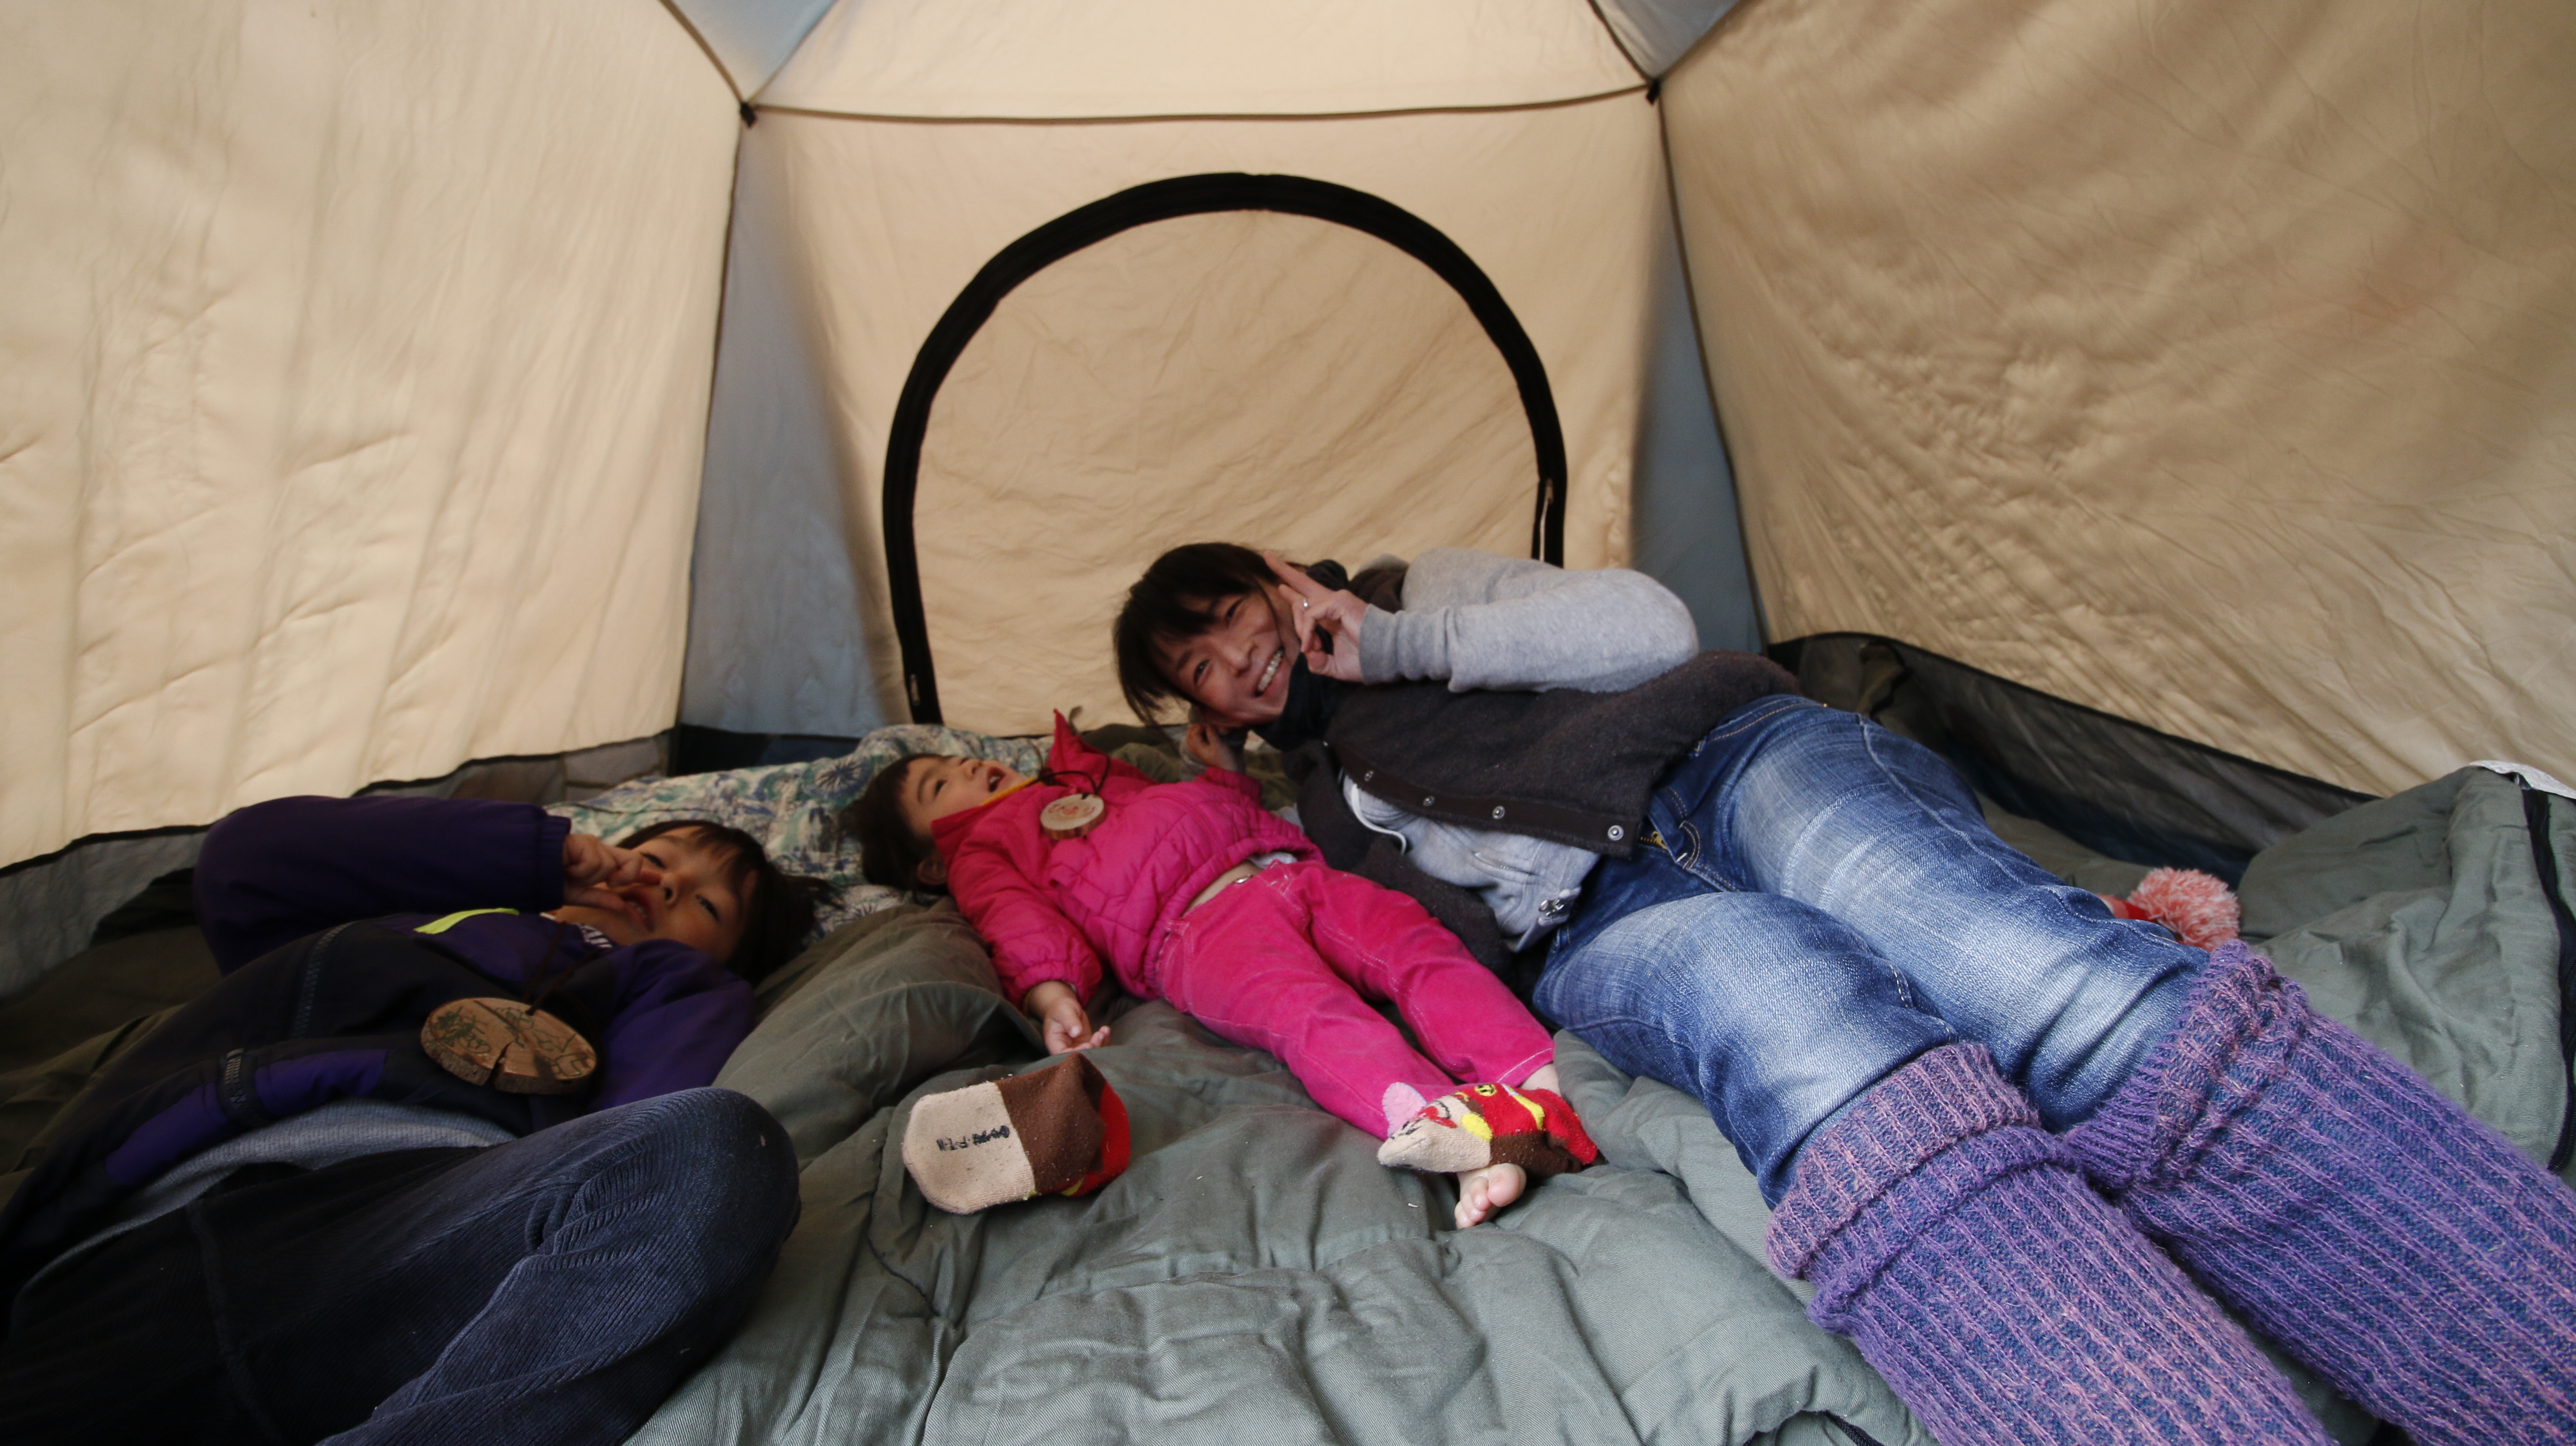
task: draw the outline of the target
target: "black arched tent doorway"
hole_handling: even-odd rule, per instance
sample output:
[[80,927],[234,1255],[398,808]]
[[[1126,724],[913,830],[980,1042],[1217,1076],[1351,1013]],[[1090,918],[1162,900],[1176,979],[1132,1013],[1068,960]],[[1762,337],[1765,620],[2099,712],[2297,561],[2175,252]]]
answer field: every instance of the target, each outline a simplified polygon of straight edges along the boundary
[[[1047,609],[1099,612],[1100,597],[1057,598],[1045,583],[1052,565],[1078,569],[1086,588],[1123,588],[1157,542],[1151,524],[1170,515],[1139,477],[1192,494],[1229,486],[1243,510],[1224,513],[1249,542],[1278,540],[1277,525],[1382,506],[1343,546],[1397,546],[1404,518],[1441,516],[1436,542],[1482,527],[1484,545],[1525,546],[1533,557],[1562,561],[1567,462],[1544,364],[1498,289],[1462,249],[1421,217],[1359,190],[1289,175],[1205,174],[1148,183],[1086,205],[1032,230],[995,255],[952,302],[913,360],[888,433],[881,517],[891,607],[912,718],[1011,732],[1043,724],[1035,703],[1084,693],[1067,670],[1099,667],[1107,657],[1067,659],[1041,648],[1015,657],[1010,619]],[[931,636],[944,604],[942,642],[997,684],[966,705],[943,693]],[[1075,537],[1101,542],[1106,557],[1065,557]],[[1256,522],[1260,504],[1284,507],[1283,522]]]

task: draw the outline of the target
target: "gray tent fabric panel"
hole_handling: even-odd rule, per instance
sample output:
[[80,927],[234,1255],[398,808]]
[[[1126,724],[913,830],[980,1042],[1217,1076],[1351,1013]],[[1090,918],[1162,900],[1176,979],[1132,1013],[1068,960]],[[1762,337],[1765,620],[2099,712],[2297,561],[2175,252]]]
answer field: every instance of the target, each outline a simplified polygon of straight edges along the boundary
[[194,864],[204,831],[192,829],[140,835],[92,839],[0,874],[0,1001],[10,1000],[38,982],[50,970],[82,950],[99,921],[161,874]]
[[784,65],[805,36],[830,8],[834,0],[664,0],[687,21],[741,97],[753,98]]
[[1690,607],[1702,648],[1758,651],[1762,645],[1761,623],[1740,528],[1734,477],[1712,402],[1684,276],[1678,233],[1667,222],[1653,257],[1652,334],[1634,474],[1632,567],[1665,584]]
[[862,585],[881,591],[881,582],[856,570],[880,552],[851,541],[826,372],[791,278],[800,258],[781,196],[787,183],[757,127],[742,147],[692,568],[689,640],[679,714],[681,722],[745,733],[857,736],[903,718],[881,698],[873,657],[892,657],[892,639],[871,640],[864,623],[883,609],[861,605]]
[[1657,78],[1683,57],[1711,29],[1737,6],[1738,0],[1595,0],[1595,8],[1625,53],[1644,75]]

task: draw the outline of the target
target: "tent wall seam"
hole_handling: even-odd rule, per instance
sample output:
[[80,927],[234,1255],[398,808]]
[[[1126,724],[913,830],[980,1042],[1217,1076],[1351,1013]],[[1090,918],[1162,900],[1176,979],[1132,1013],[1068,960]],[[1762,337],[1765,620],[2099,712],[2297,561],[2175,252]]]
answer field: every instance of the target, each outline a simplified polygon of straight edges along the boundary
[[1638,56],[1632,52],[1616,26],[1611,24],[1601,8],[1600,0],[1587,0],[1588,7],[1611,38],[1614,46],[1641,78],[1651,84],[1660,77],[1648,71]]
[[1726,409],[1719,403],[1717,378],[1702,326],[1696,286],[1673,157],[1669,113],[1658,104],[1657,133],[1661,149],[1668,214],[1680,256],[1680,270],[1685,303],[1701,365],[1703,385],[1729,472],[1730,503],[1734,509],[1736,538],[1743,564],[1746,590],[1752,603],[1757,640],[1765,646],[1777,641],[1768,619],[1761,579],[1754,562],[1746,516],[1744,478],[1735,463],[1736,451],[1727,434]]
[[1352,111],[1280,113],[1149,113],[1090,117],[926,116],[827,109],[754,102],[751,108],[759,112],[822,119],[927,125],[993,125],[1055,127],[1162,122],[1234,122],[1337,121],[1417,115],[1516,113],[1567,108],[1642,94],[1650,88],[1647,82],[1587,95],[1552,100],[1488,105],[1441,106]]
[[[707,463],[716,423],[717,379],[724,355],[724,339],[731,289],[731,254],[739,215],[743,151],[738,143],[731,201],[728,205],[724,243],[719,252],[718,304],[714,337],[707,361],[709,375],[708,406],[701,430],[697,507],[698,523],[693,527],[688,578],[689,603],[683,619],[694,619],[696,602],[698,538],[703,533]],[[672,699],[672,726],[678,726],[684,710],[689,677],[688,652],[694,641],[694,629],[685,625],[679,694]],[[754,123],[750,103],[744,102],[741,107],[746,126]]]
[[[682,27],[719,75],[736,102],[738,108],[747,110],[748,100],[741,87],[724,65],[696,26],[673,0],[661,0],[663,7],[676,23]],[[749,124],[750,117],[746,112],[745,121]]]

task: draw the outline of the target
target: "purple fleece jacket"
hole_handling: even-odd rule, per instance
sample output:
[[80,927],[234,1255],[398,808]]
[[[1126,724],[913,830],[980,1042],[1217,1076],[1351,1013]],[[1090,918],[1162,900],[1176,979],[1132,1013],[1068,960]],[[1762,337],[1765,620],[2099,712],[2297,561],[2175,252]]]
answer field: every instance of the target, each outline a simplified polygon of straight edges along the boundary
[[[562,851],[570,823],[527,804],[385,796],[350,799],[289,797],[238,810],[210,830],[196,869],[194,887],[198,918],[220,969],[227,974],[271,950],[341,922],[385,917],[410,927],[466,910],[506,910],[458,919],[439,939],[497,978],[520,982],[535,957],[574,962],[598,953],[579,933],[539,916],[562,903]],[[594,1110],[708,1084],[751,1028],[753,995],[748,983],[701,950],[669,940],[651,939],[607,951],[617,969],[617,1008],[600,1041],[604,1057]],[[556,952],[542,955],[529,946],[532,937]]]

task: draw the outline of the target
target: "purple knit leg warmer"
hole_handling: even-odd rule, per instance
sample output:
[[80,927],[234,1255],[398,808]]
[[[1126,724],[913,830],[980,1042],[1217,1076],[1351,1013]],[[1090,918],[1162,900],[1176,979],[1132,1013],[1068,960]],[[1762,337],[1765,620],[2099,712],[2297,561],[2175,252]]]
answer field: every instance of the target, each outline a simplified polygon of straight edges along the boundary
[[1938,1048],[1887,1078],[1800,1152],[1793,1185],[1773,1216],[1767,1244],[1776,1269],[1817,1284],[1810,1315],[1827,1329],[1847,1335],[1944,1444],[2316,1442],[2328,1439],[2242,1330],[2078,1175],[2062,1141],[2043,1130],[2028,1101],[1998,1076],[1982,1044]]
[[2393,1058],[2310,1008],[2302,991],[2237,942],[2220,947],[2175,1030],[2098,1114],[2068,1137],[2088,1173],[2219,1297],[2351,1398],[2427,1446],[2446,1443],[2576,1441],[2576,1195]]

